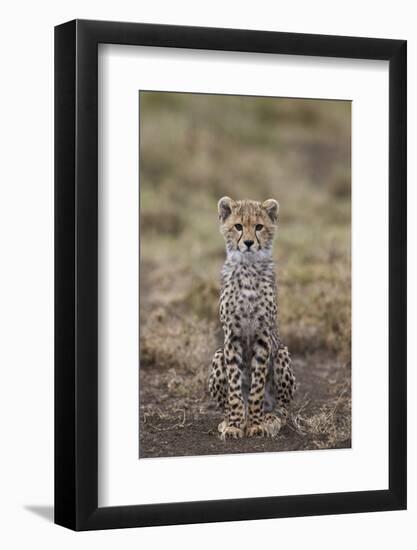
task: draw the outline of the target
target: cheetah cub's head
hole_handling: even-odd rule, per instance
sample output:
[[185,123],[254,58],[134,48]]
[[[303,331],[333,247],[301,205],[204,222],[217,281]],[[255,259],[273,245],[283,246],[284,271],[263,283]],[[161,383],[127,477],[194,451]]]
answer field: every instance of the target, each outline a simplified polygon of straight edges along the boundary
[[275,199],[269,199],[262,203],[250,200],[235,201],[228,197],[222,197],[218,203],[218,209],[220,224],[220,231],[225,239],[228,258],[237,261],[258,261],[271,256],[273,238],[276,231],[279,205]]

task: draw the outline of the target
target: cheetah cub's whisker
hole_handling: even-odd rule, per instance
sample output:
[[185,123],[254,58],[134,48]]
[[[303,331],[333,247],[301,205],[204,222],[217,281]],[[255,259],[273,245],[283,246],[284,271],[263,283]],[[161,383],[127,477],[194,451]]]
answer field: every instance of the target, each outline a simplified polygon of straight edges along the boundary
[[224,412],[224,419],[218,426],[221,439],[258,436],[275,438],[285,421],[288,407],[294,396],[295,382],[289,351],[279,340],[277,324],[277,304],[275,272],[272,257],[272,244],[277,225],[279,205],[273,198],[261,203],[249,200],[235,201],[228,197],[223,197],[218,204],[220,230],[225,240],[227,257],[221,273],[220,318],[224,334],[224,346],[215,352],[212,362],[209,379],[209,390],[212,398]]

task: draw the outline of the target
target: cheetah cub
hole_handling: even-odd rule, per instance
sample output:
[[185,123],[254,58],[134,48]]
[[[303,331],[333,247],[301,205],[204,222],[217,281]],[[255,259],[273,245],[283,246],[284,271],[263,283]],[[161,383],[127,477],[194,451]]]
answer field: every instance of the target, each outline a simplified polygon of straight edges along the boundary
[[257,436],[275,437],[287,415],[287,408],[293,398],[295,390],[295,381],[289,352],[279,339],[277,325],[277,305],[275,271],[272,256],[272,242],[276,230],[279,206],[277,201],[270,199],[262,203],[249,200],[236,201],[224,196],[218,203],[220,230],[225,240],[227,257],[221,273],[220,318],[224,334],[224,346],[215,352],[210,371],[209,388],[211,397],[224,412],[224,419],[218,426],[221,439]]

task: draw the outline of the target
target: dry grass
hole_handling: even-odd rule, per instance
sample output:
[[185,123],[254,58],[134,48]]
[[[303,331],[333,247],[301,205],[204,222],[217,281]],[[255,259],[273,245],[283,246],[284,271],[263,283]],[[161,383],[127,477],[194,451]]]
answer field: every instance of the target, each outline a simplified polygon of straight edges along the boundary
[[[278,266],[279,288],[279,323],[282,336],[296,361],[297,377],[309,403],[293,426],[287,428],[287,439],[295,438],[293,448],[319,448],[346,445],[350,436],[350,104],[346,102],[245,98],[181,94],[141,93],[141,419],[144,438],[141,442],[143,456],[153,456],[164,452],[158,445],[158,432],[167,427],[166,433],[198,430],[203,418],[215,414],[208,409],[206,382],[209,361],[222,337],[218,320],[218,276],[224,256],[224,246],[217,227],[216,202],[223,195],[260,200],[272,197],[280,202],[279,230],[274,253]],[[178,442],[172,452],[178,454],[196,454],[196,448],[181,449]],[[210,442],[200,452],[221,452]],[[157,426],[153,439],[146,439],[152,432],[151,426]],[[295,409],[303,405],[300,393]]]

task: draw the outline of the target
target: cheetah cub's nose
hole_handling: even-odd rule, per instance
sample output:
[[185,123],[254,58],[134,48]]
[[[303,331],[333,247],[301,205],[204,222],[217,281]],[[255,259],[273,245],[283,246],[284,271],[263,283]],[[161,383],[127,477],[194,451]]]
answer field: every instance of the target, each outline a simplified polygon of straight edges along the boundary
[[254,241],[252,240],[245,240],[244,243],[247,247],[249,250],[250,248],[254,243]]

